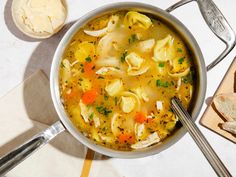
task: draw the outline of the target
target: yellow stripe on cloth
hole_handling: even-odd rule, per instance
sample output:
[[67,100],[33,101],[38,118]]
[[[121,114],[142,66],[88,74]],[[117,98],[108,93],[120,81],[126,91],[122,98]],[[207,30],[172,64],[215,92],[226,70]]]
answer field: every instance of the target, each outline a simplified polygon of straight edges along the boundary
[[90,149],[87,150],[86,158],[85,158],[82,170],[81,177],[88,177],[89,175],[90,170],[92,163],[92,161],[94,157],[95,152]]

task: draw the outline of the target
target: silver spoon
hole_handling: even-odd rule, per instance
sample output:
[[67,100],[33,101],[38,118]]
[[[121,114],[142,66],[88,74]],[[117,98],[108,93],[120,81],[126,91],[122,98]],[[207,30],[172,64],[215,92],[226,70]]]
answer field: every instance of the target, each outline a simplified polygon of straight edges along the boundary
[[190,115],[189,114],[182,105],[179,99],[177,98],[172,98],[171,103],[171,107],[173,111],[177,116],[183,125],[187,130],[194,140],[214,170],[219,177],[232,177],[232,176],[210,145],[204,136],[196,125],[192,120]]

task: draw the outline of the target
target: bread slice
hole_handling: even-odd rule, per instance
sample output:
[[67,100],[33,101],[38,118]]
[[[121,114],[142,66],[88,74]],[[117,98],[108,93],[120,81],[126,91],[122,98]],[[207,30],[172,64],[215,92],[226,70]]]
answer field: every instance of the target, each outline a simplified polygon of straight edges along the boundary
[[234,134],[236,134],[236,121],[232,121],[234,122],[226,122],[222,124],[222,128],[225,130]]
[[228,121],[236,121],[236,93],[223,93],[225,94],[220,94],[215,97],[213,101],[216,108],[219,113]]

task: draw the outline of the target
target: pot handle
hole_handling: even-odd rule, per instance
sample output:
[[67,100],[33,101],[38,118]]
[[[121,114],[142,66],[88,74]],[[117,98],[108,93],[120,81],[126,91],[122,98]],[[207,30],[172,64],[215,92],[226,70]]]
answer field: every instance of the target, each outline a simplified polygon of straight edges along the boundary
[[198,5],[201,12],[201,13],[210,29],[212,30],[214,34],[226,44],[226,49],[212,62],[207,66],[207,71],[211,70],[211,69],[224,59],[234,47],[236,43],[236,37],[234,32],[223,15],[212,0],[182,0],[166,9],[167,12],[170,12],[181,6],[193,1],[196,1]]
[[11,152],[0,158],[0,176],[2,176],[8,172],[33,153],[41,147],[45,145],[51,140],[55,137],[60,133],[64,131],[65,129],[61,122],[59,121],[55,123],[50,127],[36,135],[31,139],[20,146]]

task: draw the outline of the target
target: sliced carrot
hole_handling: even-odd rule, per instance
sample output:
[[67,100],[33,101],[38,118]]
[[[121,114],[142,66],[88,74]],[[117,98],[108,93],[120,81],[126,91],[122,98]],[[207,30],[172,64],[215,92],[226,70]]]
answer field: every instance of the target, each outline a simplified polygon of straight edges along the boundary
[[94,63],[90,62],[85,62],[84,65],[84,70],[85,74],[90,75],[94,73],[95,73],[93,68],[95,67]]
[[120,143],[127,143],[125,142],[130,143],[132,143],[130,144],[134,143],[135,140],[133,135],[129,134],[120,134],[118,138]]
[[144,113],[140,112],[136,113],[135,117],[135,121],[139,123],[144,123],[147,119],[146,115]]
[[97,94],[96,90],[91,90],[87,91],[83,94],[82,99],[83,103],[86,104],[90,104],[94,103],[95,100],[97,96]]
[[66,93],[65,92],[64,98],[67,100],[71,100],[77,98],[78,98],[79,94],[79,90],[77,89],[72,89],[70,92]]

